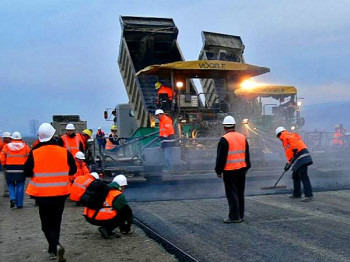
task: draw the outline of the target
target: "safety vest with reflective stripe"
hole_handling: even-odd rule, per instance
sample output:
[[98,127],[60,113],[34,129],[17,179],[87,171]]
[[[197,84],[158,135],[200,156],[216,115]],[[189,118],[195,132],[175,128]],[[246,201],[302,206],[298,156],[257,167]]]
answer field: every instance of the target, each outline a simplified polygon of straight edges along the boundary
[[168,116],[164,114],[163,114],[159,120],[159,136],[162,137],[168,137],[175,134],[175,131],[173,125],[173,120]]
[[[23,173],[23,166],[29,154],[30,150],[29,146],[22,141],[13,141],[13,142],[6,144],[0,154],[0,160],[2,165],[7,167],[6,168],[6,172],[9,173]],[[23,144],[23,148],[22,148],[18,150],[12,150],[10,146],[12,144]]]
[[283,131],[279,137],[283,144],[284,149],[285,151],[285,155],[289,163],[291,161],[294,156],[294,154],[293,149],[297,149],[297,152],[299,152],[303,149],[306,149],[307,147],[303,141],[300,135],[296,133],[292,133],[287,131]]
[[81,142],[80,138],[77,134],[72,138],[67,135],[62,135],[61,137],[64,143],[64,147],[69,151],[72,153],[73,157],[75,157],[75,155],[79,150],[80,152],[80,142]]
[[344,144],[344,135],[339,129],[338,131],[334,133],[332,144],[335,145],[339,146],[343,146]]
[[81,196],[85,193],[86,189],[95,179],[94,177],[89,174],[88,175],[80,176],[76,178],[70,188],[70,199],[74,201],[80,201]]
[[30,181],[27,188],[26,193],[31,196],[42,197],[61,196],[69,194],[69,181],[68,177],[70,166],[69,168],[67,151],[66,149],[56,145],[47,145],[38,148],[32,151],[34,161],[33,176]]
[[117,216],[117,212],[113,207],[113,202],[116,197],[122,194],[122,192],[116,189],[111,189],[108,194],[102,208],[98,211],[97,215],[95,217],[96,210],[87,208],[86,206],[84,209],[84,215],[88,217],[89,218],[93,218],[96,220],[110,220],[116,217]]
[[223,136],[227,141],[229,146],[228,151],[228,153],[224,170],[235,170],[243,168],[247,166],[245,159],[246,145],[246,140],[245,136],[237,132],[228,132]]
[[106,139],[106,142],[105,149],[108,150],[114,149],[117,145],[113,144],[110,140],[110,138],[114,139],[113,138],[115,137],[109,137]]

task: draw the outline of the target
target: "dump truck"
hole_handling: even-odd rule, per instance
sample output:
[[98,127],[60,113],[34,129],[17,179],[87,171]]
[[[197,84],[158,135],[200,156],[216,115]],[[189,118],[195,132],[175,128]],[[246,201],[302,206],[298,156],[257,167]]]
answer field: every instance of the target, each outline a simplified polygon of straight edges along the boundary
[[66,125],[70,123],[74,124],[77,133],[82,131],[85,129],[87,129],[87,121],[85,121],[81,120],[79,115],[53,115],[52,123],[51,121],[52,126],[56,129],[56,131],[55,135],[60,136],[65,134],[66,133],[65,129]]

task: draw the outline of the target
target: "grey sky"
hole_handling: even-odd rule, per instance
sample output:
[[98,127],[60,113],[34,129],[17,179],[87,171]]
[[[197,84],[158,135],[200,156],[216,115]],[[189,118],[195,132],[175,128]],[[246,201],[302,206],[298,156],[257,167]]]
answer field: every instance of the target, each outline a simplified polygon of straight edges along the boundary
[[248,1],[242,0],[202,1],[174,0],[154,1],[128,1],[34,0],[30,1],[2,0],[0,4],[0,73],[1,107],[0,130],[18,131],[29,133],[29,119],[37,119],[41,122],[50,122],[52,114],[79,114],[83,120],[87,120],[89,127],[95,129],[99,125],[108,126],[103,117],[103,110],[119,103],[127,103],[128,99],[120,75],[117,61],[121,31],[119,21],[119,15],[164,17],[173,18],[179,30],[179,44],[186,60],[197,60],[202,45],[201,31],[209,31],[241,36],[245,46],[245,58],[247,63],[269,67],[272,72],[256,79],[275,84],[295,85],[299,90],[299,96],[305,97],[305,103],[312,103],[350,100],[349,84],[350,80],[350,18],[350,0],[326,1],[312,0]]

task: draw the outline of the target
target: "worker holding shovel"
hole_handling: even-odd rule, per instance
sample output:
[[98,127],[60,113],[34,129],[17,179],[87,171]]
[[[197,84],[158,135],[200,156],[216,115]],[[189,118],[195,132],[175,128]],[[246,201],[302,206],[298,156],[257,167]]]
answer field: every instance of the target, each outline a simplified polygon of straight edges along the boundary
[[308,166],[314,163],[313,162],[311,156],[307,148],[300,135],[296,133],[292,133],[287,131],[284,127],[278,127],[275,132],[277,137],[282,141],[285,152],[286,157],[288,162],[285,167],[285,171],[289,170],[289,168],[292,168],[293,174],[292,176],[294,185],[293,195],[290,196],[290,198],[301,198],[302,193],[301,190],[301,182],[303,186],[305,197],[301,202],[307,202],[313,200],[312,187],[308,175]]

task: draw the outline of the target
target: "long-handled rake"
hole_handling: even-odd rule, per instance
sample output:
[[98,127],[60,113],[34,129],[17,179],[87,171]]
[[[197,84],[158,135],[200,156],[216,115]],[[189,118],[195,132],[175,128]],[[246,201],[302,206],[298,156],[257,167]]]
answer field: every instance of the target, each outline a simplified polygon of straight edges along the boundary
[[288,170],[285,170],[281,175],[274,185],[272,186],[261,187],[262,190],[274,189],[279,188],[286,188],[286,185],[281,185],[277,186],[277,185],[283,176]]

